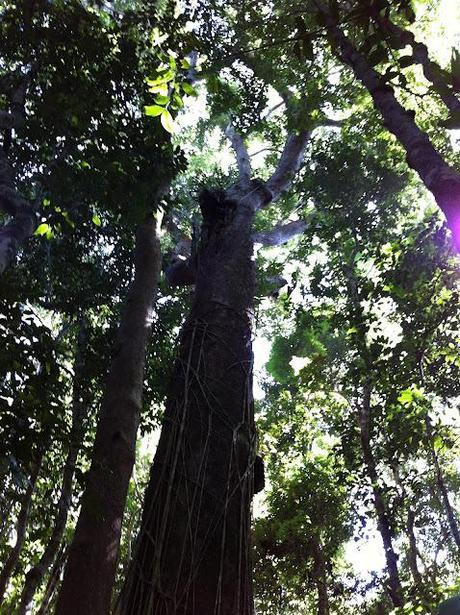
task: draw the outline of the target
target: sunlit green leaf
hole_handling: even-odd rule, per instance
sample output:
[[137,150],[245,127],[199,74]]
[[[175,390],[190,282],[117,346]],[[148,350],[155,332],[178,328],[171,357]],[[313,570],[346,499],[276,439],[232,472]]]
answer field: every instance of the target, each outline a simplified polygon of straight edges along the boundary
[[144,111],[147,116],[155,117],[160,115],[165,111],[164,107],[163,107],[156,105],[150,105],[144,107]]
[[164,109],[160,117],[162,126],[163,126],[166,131],[170,133],[174,133],[176,129],[176,126],[172,117],[169,111],[165,109]]

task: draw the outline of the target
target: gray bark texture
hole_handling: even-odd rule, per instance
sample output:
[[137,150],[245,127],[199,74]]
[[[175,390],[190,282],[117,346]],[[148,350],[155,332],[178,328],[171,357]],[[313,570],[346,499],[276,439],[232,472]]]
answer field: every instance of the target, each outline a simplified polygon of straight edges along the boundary
[[415,521],[415,513],[413,508],[409,508],[407,515],[406,531],[409,538],[408,561],[414,583],[420,596],[424,596],[426,592],[424,586],[422,576],[418,567],[417,556],[418,552],[416,538],[414,529]]
[[56,609],[56,615],[107,615],[110,610],[112,588],[115,576],[122,521],[129,482],[135,458],[136,437],[142,402],[143,382],[146,349],[151,329],[153,305],[156,293],[161,264],[160,246],[156,231],[156,219],[151,215],[136,229],[135,276],[128,293],[117,336],[118,340],[107,380],[94,444],[92,460],[74,537],[70,547],[62,585],[58,597]]
[[425,425],[430,447],[430,452],[435,473],[436,483],[438,490],[447,519],[452,539],[457,547],[459,558],[460,556],[460,531],[457,519],[449,497],[449,493],[445,483],[443,473],[440,465],[438,456],[434,444],[434,438],[432,425],[428,413],[425,417]]
[[377,520],[378,529],[381,536],[384,549],[388,576],[388,594],[395,608],[403,606],[404,602],[398,567],[398,557],[394,549],[392,535],[391,524],[383,495],[378,483],[378,474],[376,461],[372,449],[370,439],[370,430],[369,425],[371,409],[371,394],[372,390],[370,385],[365,385],[363,393],[363,399],[359,415],[362,454],[367,474],[370,481],[373,495],[374,504]]
[[358,349],[360,356],[364,363],[369,380],[363,383],[362,392],[362,399],[358,409],[358,420],[362,455],[367,475],[370,481],[377,520],[378,529],[381,536],[384,549],[388,576],[388,594],[394,606],[399,607],[404,604],[403,594],[398,567],[398,557],[393,547],[392,530],[389,516],[382,491],[378,483],[377,463],[372,449],[371,438],[372,403],[372,392],[373,388],[371,379],[373,371],[372,360],[366,341],[366,330],[364,314],[359,295],[359,283],[354,273],[352,264],[343,264],[343,271],[347,287],[351,320],[357,330]]
[[36,615],[51,615],[51,606],[56,589],[59,583],[60,577],[68,552],[68,546],[63,542],[57,554],[48,579],[42,601]]
[[326,564],[326,563],[320,539],[315,538],[312,545],[313,549],[313,575],[315,580],[317,591],[317,615],[329,615],[330,611],[329,604]]

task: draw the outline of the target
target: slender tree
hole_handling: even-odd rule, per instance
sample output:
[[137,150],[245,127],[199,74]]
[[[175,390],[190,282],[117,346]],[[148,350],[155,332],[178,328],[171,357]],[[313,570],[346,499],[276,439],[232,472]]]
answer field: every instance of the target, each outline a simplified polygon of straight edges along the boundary
[[[69,548],[64,578],[57,602],[56,613],[66,614],[91,612],[104,614],[109,612],[112,588],[115,576],[122,521],[128,487],[135,458],[136,439],[142,400],[145,354],[153,317],[153,308],[161,264],[160,248],[156,230],[157,220],[151,213],[136,230],[135,272],[133,281],[128,292],[117,336],[117,343],[106,384],[89,473],[74,537]],[[162,185],[153,200],[158,203],[166,190]]]
[[85,383],[85,356],[87,352],[87,337],[85,316],[81,314],[78,324],[77,349],[75,355],[72,400],[72,421],[69,436],[69,447],[62,473],[62,480],[59,498],[56,506],[57,510],[52,531],[46,546],[38,562],[27,572],[20,602],[16,611],[17,615],[24,615],[30,606],[36,591],[40,586],[43,579],[56,558],[61,545],[69,511],[72,501],[74,475],[78,456],[83,441],[90,401],[89,396],[90,391]]
[[11,548],[9,553],[0,573],[0,604],[2,603],[8,584],[19,559],[26,535],[29,515],[33,494],[41,467],[42,461],[42,455],[41,458],[34,462],[33,469],[30,476],[21,504],[17,519],[16,528],[16,538],[14,544]]

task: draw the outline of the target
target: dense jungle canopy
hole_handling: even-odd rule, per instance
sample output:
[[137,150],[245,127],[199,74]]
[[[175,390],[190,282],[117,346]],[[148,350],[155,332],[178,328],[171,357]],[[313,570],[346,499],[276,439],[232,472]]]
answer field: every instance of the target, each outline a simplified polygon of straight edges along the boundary
[[449,0],[0,0],[0,614],[5,615],[387,615],[460,614],[460,279],[460,5]]

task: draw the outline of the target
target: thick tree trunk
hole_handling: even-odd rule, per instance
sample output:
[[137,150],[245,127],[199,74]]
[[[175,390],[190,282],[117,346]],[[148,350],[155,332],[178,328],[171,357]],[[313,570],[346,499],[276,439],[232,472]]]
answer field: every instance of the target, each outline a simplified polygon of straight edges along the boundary
[[326,563],[321,543],[317,538],[313,542],[313,558],[314,562],[313,569],[313,573],[316,585],[318,601],[317,604],[317,615],[329,615],[329,603],[327,578]]
[[256,209],[261,206],[266,194],[261,184],[243,182],[227,192],[217,207],[202,206],[204,220],[197,262],[195,298],[191,312],[182,330],[178,357],[159,444],[146,494],[140,535],[117,612],[127,615],[253,615],[253,604],[249,556],[250,510],[253,487],[253,469],[255,454],[255,433],[253,412],[251,327],[255,281],[251,224]]
[[3,567],[0,573],[0,605],[2,604],[7,587],[12,574],[18,562],[20,554],[26,535],[30,509],[33,494],[41,467],[43,456],[42,454],[40,458],[35,464],[32,471],[26,491],[24,495],[18,515],[16,527],[16,539],[15,543],[11,549]]
[[136,235],[135,278],[129,290],[118,333],[118,339],[106,385],[94,446],[91,466],[82,500],[82,506],[70,550],[56,609],[57,615],[108,615],[110,608],[112,588],[115,575],[121,528],[128,487],[135,458],[136,437],[142,401],[143,381],[146,347],[150,333],[154,298],[156,293],[161,263],[159,242],[156,233],[156,219],[151,215],[138,227]]
[[359,419],[362,453],[367,475],[370,481],[373,495],[374,505],[376,513],[378,529],[381,536],[384,549],[388,576],[388,592],[394,607],[401,607],[404,603],[397,562],[398,558],[393,547],[391,525],[382,492],[378,485],[378,478],[377,465],[375,460],[370,442],[370,431],[369,427],[371,407],[371,394],[372,390],[371,385],[366,384],[363,393],[363,401],[360,410]]
[[66,560],[68,549],[67,545],[63,542],[57,554],[51,571],[48,580],[40,607],[35,615],[45,615],[51,612],[50,608],[56,588],[59,582],[61,572]]
[[435,148],[426,134],[416,124],[411,114],[398,102],[393,89],[385,82],[383,77],[369,63],[366,57],[357,50],[338,25],[334,16],[321,6],[333,44],[333,49],[338,58],[350,67],[372,97],[375,107],[383,116],[384,124],[395,136],[405,149],[408,163],[419,175],[427,188],[434,196],[438,205],[443,212],[451,229],[456,246],[460,251],[460,174],[450,167]]
[[83,317],[80,321],[76,356],[74,364],[72,413],[72,423],[69,438],[69,448],[63,471],[63,476],[60,495],[53,527],[50,538],[40,559],[26,574],[24,587],[21,596],[20,603],[16,611],[16,615],[25,615],[37,589],[41,584],[44,577],[47,573],[54,560],[63,536],[72,499],[73,481],[77,458],[83,441],[85,424],[85,419],[87,415],[89,402],[87,389],[85,385],[85,375],[86,333]]
[[429,416],[427,413],[425,419],[426,432],[427,432],[432,460],[435,473],[437,487],[440,495],[449,526],[451,536],[455,543],[458,551],[458,556],[460,556],[460,531],[454,510],[450,501],[448,490],[446,486],[436,450],[434,444],[434,440],[433,431]]

